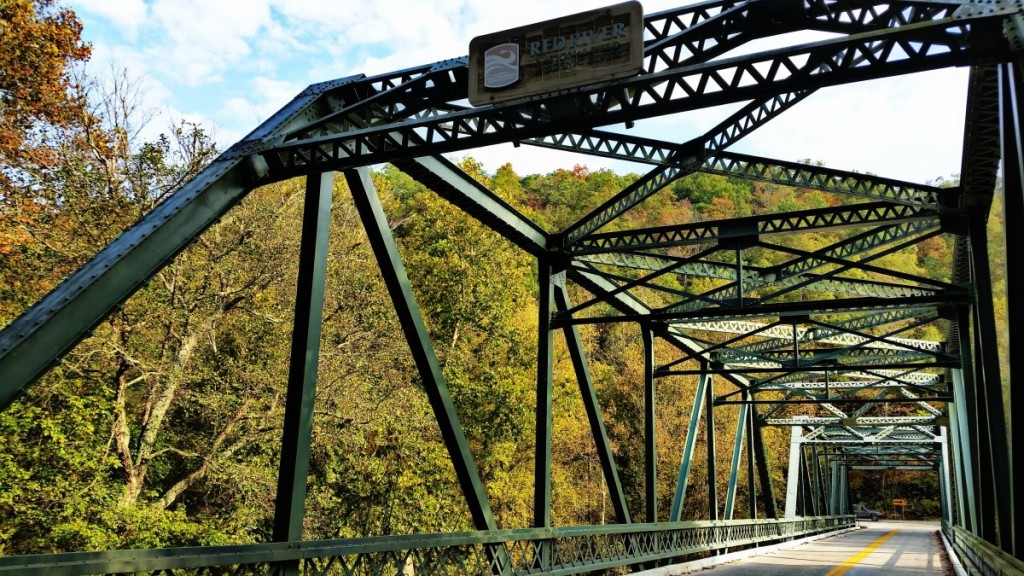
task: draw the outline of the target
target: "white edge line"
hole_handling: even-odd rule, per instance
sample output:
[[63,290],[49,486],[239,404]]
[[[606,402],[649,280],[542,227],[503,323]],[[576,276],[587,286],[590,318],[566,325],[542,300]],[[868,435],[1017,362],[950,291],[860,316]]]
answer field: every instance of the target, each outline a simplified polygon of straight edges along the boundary
[[959,559],[958,555],[952,547],[946,536],[942,530],[939,530],[940,536],[947,553],[947,555],[953,568],[958,576],[968,576],[966,571]]

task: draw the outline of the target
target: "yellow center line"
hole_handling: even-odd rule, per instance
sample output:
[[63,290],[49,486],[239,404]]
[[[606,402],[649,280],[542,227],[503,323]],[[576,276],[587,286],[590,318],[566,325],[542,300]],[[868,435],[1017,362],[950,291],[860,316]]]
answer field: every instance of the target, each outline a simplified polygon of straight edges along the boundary
[[842,576],[861,561],[869,555],[896,533],[900,529],[894,529],[884,535],[866,547],[861,551],[843,562],[830,571],[824,576]]

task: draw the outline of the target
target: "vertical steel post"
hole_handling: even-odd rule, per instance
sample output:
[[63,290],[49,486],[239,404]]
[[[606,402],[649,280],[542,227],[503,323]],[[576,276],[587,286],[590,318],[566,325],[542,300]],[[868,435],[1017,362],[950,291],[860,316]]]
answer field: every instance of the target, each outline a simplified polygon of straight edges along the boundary
[[[693,452],[695,448],[698,428],[703,410],[703,406],[705,399],[705,391],[712,377],[710,373],[704,372],[699,377],[686,438],[683,455],[682,454],[676,488],[670,513],[670,521],[680,521],[689,477],[692,467]],[[706,365],[702,363],[702,369],[706,370]]]
[[839,514],[848,514],[851,510],[851,497],[849,479],[849,470],[845,463],[842,467],[841,476],[841,480],[842,486],[840,491],[841,497],[840,509]]
[[[972,530],[973,522],[968,516],[968,497],[973,503],[973,494],[969,491],[973,490],[973,484],[968,483],[967,465],[965,461],[962,448],[964,439],[962,435],[960,422],[963,415],[960,406],[963,401],[959,398],[963,393],[963,387],[961,369],[955,368],[950,371],[952,375],[952,393],[953,401],[948,404],[949,430],[948,443],[951,449],[952,457],[952,475],[956,488],[956,521],[959,526],[967,530]],[[969,509],[974,509],[972,504]]]
[[[1011,62],[999,65],[1002,160],[1004,195],[1005,262],[1007,270],[1021,270],[1024,262],[1019,250],[1024,243],[1024,126],[1024,64]],[[1019,365],[1015,372],[1013,362],[1024,360],[1024,339],[1017,330],[1024,326],[1024,304],[1018,304],[1024,285],[1016,274],[1006,274],[1007,324],[1015,329],[1009,330],[1008,355],[1010,359],[1009,414],[1015,414],[1014,406],[1019,406],[1020,385],[1012,386],[1013,380],[1022,381],[1021,375],[1024,371]],[[1009,448],[1014,451],[1006,461],[1010,485],[1020,484],[1022,477],[1018,455],[1024,446],[1024,426],[1015,425],[1012,418],[1005,423],[1009,428]],[[1024,529],[1024,505],[1017,501],[1016,494],[1011,494],[1009,503],[1012,529],[1009,546],[1002,547],[1017,558],[1024,559],[1024,545],[1021,534]]]
[[395,307],[396,315],[401,325],[433,411],[476,528],[480,530],[496,530],[486,491],[480,477],[436,355],[390,227],[367,168],[345,170],[345,176],[372,249],[378,262],[383,279]]
[[[584,351],[583,344],[576,326],[570,323],[565,323],[563,330],[594,440],[598,456],[601,462],[605,480],[616,516],[619,523],[628,524],[631,520],[622,486],[614,459],[595,389],[591,378]],[[556,284],[554,293],[556,307],[559,312],[564,312],[572,308],[565,285]]]
[[805,516],[817,516],[815,493],[813,478],[813,471],[808,454],[809,450],[805,447],[801,451],[801,476],[800,480],[802,489],[800,494],[802,506],[798,508],[798,514]]
[[785,509],[784,514],[784,518],[791,519],[796,517],[798,496],[800,485],[800,477],[802,444],[801,440],[802,436],[802,426],[793,426],[791,430],[791,438],[787,480]]
[[831,477],[831,481],[828,484],[828,516],[835,516],[839,515],[840,488],[839,471],[839,460],[833,460],[828,464],[829,468],[828,473]]
[[535,476],[534,514],[534,527],[551,527],[551,463],[553,412],[553,390],[552,385],[553,363],[553,332],[551,328],[554,294],[551,263],[542,257],[538,263],[539,275],[538,357],[536,393]]
[[642,325],[641,329],[644,348],[644,381],[645,473],[646,521],[650,523],[657,522],[657,475],[656,422],[654,362],[654,334],[649,326]]
[[982,403],[979,407],[979,415],[983,414],[986,421],[981,433],[981,440],[987,444],[987,449],[982,449],[982,473],[985,478],[983,486],[990,494],[982,500],[982,519],[996,517],[999,525],[998,534],[993,530],[984,539],[997,544],[1005,551],[1012,554],[1013,531],[1013,495],[1009,467],[1004,465],[1010,458],[1004,408],[1002,384],[999,362],[989,260],[987,249],[987,223],[982,213],[975,213],[968,216],[971,253],[971,261],[975,290],[973,296],[975,311],[975,345],[978,353],[976,372],[982,374],[976,390]]
[[[301,540],[307,487],[313,418],[318,370],[318,365],[332,200],[333,172],[307,176],[305,193],[287,390],[272,538],[276,542],[288,542]],[[295,561],[278,566],[281,574],[299,574],[299,563]]]
[[753,428],[753,443],[755,448],[757,469],[762,496],[768,518],[779,519],[773,481],[770,472],[768,455],[764,443],[760,418],[755,405],[751,405],[751,421]]
[[747,426],[746,421],[749,410],[749,404],[741,404],[737,420],[737,425],[733,448],[726,502],[724,513],[724,519],[729,520],[733,518],[733,511],[743,447],[744,432]]
[[707,476],[709,520],[719,520],[717,485],[717,479],[715,431],[713,411],[714,403],[713,380],[709,378],[705,391],[705,422],[707,457]]
[[941,456],[939,473],[940,485],[940,494],[942,506],[943,518],[949,522],[953,522],[952,493],[950,481],[950,462],[949,445],[946,427],[939,427],[939,441],[941,445]]
[[755,417],[755,405],[752,403],[754,398],[753,394],[745,391],[744,396],[751,403],[747,405],[747,440],[746,444],[747,448],[747,476],[749,508],[749,519],[757,519],[757,489],[755,477],[754,423]]
[[309,175],[306,181],[290,359],[286,402],[272,540],[280,542],[301,540],[318,369],[318,363],[332,198],[333,173]]
[[[985,533],[981,516],[982,512],[979,500],[983,497],[981,493],[982,479],[980,469],[982,465],[981,450],[978,402],[975,383],[975,371],[973,367],[973,356],[970,341],[970,329],[969,311],[965,306],[957,309],[957,321],[963,370],[953,370],[954,399],[957,405],[964,463],[964,471],[967,483],[965,493],[968,499],[970,530],[980,537]],[[991,516],[987,520],[991,526]]]
[[817,445],[811,444],[811,453],[813,465],[814,481],[814,491],[815,515],[821,515],[825,509],[826,505],[826,483],[821,464],[821,457],[818,451]]

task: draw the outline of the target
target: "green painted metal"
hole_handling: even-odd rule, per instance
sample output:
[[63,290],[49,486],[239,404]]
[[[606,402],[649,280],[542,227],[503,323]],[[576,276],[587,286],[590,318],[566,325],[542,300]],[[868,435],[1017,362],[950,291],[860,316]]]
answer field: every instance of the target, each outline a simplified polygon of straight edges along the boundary
[[[854,527],[854,516],[807,518],[793,521],[749,520],[687,522],[445,533],[243,545],[69,553],[50,555],[0,557],[0,576],[80,576],[96,574],[118,575],[132,572],[214,574],[265,576],[273,565],[285,562],[300,562],[306,573],[382,574],[399,573],[408,557],[415,575],[430,576],[455,573],[486,574],[503,571],[520,574],[539,573],[535,551],[541,543],[554,542],[561,551],[550,571],[557,574],[590,573],[645,562],[703,554],[711,550],[773,543]],[[507,558],[498,566],[491,562],[493,557]],[[657,549],[647,543],[657,540],[665,544]]]
[[784,518],[788,519],[795,518],[798,513],[798,505],[799,491],[801,483],[800,479],[801,463],[801,451],[802,426],[793,426],[791,432],[790,449],[788,463],[788,471],[786,487],[786,494]]
[[828,509],[830,514],[836,513],[837,510],[840,510],[841,492],[840,471],[840,463],[836,461],[829,462],[831,479],[829,486],[829,504]]
[[[292,542],[301,540],[305,505],[317,380],[323,306],[326,277],[331,210],[333,199],[333,174],[308,175],[305,196],[290,360],[281,452],[272,538],[276,542]],[[298,574],[298,564],[283,567],[284,574]]]
[[991,485],[987,481],[984,486],[992,485],[990,508],[987,499],[983,501],[983,513],[995,515],[998,522],[999,545],[1006,552],[1014,554],[1014,495],[1010,467],[998,464],[1012,460],[1008,439],[998,348],[990,269],[987,248],[987,209],[984,214],[974,214],[968,218],[971,252],[971,261],[975,286],[974,295],[975,322],[974,345],[980,356],[976,369],[982,377],[977,391],[984,404],[978,408],[985,413],[987,422],[982,438],[988,445],[989,466],[984,468],[986,475],[991,475]]
[[539,226],[491,191],[442,156],[395,160],[394,165],[415,179],[531,254],[538,255],[546,253],[548,246],[548,234]]
[[553,366],[553,331],[551,320],[554,309],[554,287],[550,262],[541,259],[538,263],[539,272],[538,319],[538,352],[537,359],[535,459],[534,490],[534,528],[551,527],[551,459],[553,416],[552,406],[553,398],[552,376]]
[[815,516],[819,513],[823,513],[827,510],[828,494],[828,489],[822,467],[822,460],[817,444],[809,443],[813,474],[812,482],[814,487],[815,507]]
[[[578,130],[769,96],[795,89],[809,89],[889,76],[911,70],[922,71],[974,63],[986,58],[999,57],[999,50],[969,43],[971,22],[998,21],[1002,14],[978,14],[956,19],[946,18],[739,58],[686,67],[617,81],[612,87],[601,85],[581,90],[562,100],[531,99],[496,107],[487,106],[392,122],[333,135],[309,138],[283,144],[263,154],[267,162],[281,179],[313,170],[340,169],[360,164],[376,164],[398,158],[423,155],[428,149],[433,153],[448,153],[502,141],[515,141],[558,131],[558,127],[571,126]],[[927,43],[932,49],[906,52],[896,47],[910,43]],[[871,60],[851,59],[848,54],[864,52],[879,55]],[[750,85],[736,86],[741,78],[754,80]],[[763,76],[758,70],[762,67],[772,72]]]
[[[1007,270],[1020,270],[1021,258],[1018,252],[1008,247],[1024,245],[1024,228],[1009,223],[1024,222],[1024,62],[1018,55],[1017,62],[1004,64],[999,67],[1000,83],[1002,159],[1002,173],[1004,192],[1004,227]],[[1014,381],[1020,381],[1020,359],[1024,357],[1024,337],[1011,329],[1007,345],[1011,366],[1008,414],[1017,414],[1022,407],[1020,385],[1014,385]],[[1016,274],[1006,274],[1007,325],[1011,327],[1024,326],[1024,307],[1015,303],[1011,295],[1022,294],[1020,276]],[[1010,549],[1017,559],[1024,559],[1024,504],[1014,494],[1011,506],[1013,534]],[[1011,416],[1006,422],[1009,432],[1009,446],[1011,450],[1024,446],[1024,425],[1016,424]],[[1024,477],[1024,468],[1012,452],[1007,462],[1011,485],[1019,485]],[[1024,32],[1024,19],[1018,16],[1013,27],[1019,43]],[[1019,359],[1015,378],[1013,359]]]
[[752,438],[756,454],[755,461],[757,465],[760,489],[762,494],[762,500],[765,506],[767,517],[775,519],[779,518],[775,494],[774,483],[770,471],[769,457],[765,447],[762,430],[763,426],[763,420],[754,404],[750,404],[753,430]]
[[655,385],[654,367],[655,363],[654,334],[648,326],[641,326],[641,331],[644,350],[644,403],[645,485],[646,519],[648,523],[657,522],[657,450],[656,437],[657,431]]
[[679,521],[681,517],[685,496],[692,464],[693,454],[696,444],[698,428],[702,414],[706,395],[706,390],[712,377],[709,373],[699,378],[692,409],[678,475],[676,487],[670,512],[670,521]]
[[345,171],[345,177],[384,279],[432,408],[475,525],[478,530],[495,530],[496,526],[485,489],[481,480],[440,366],[391,230],[367,168]]
[[940,428],[941,458],[939,470],[940,490],[940,499],[942,507],[942,516],[945,521],[949,522],[953,521],[952,490],[950,472],[950,450],[949,439],[946,428]]
[[[596,392],[591,378],[579,332],[575,326],[567,326],[563,330],[579,386],[582,398],[605,478],[613,508],[619,523],[627,524],[631,522],[630,515],[602,415]],[[554,293],[556,307],[561,313],[571,308],[568,292],[564,285],[556,285]]]
[[958,526],[943,521],[941,529],[969,574],[978,574],[988,576],[998,576],[1024,573],[1024,562],[975,534]]
[[[739,470],[743,450],[744,438],[744,434],[747,427],[747,419],[749,411],[749,405],[739,407],[737,422],[737,426],[734,440],[729,479],[726,495],[726,502],[723,514],[724,520],[731,520],[733,517],[733,512],[739,476]],[[752,470],[752,465],[747,467]],[[752,481],[749,486],[753,486]]]
[[709,375],[703,377],[708,378],[704,387],[705,396],[704,400],[705,418],[705,440],[707,460],[707,475],[709,520],[719,520],[719,511],[717,481],[717,454],[714,415],[714,379]]
[[966,416],[963,407],[964,401],[963,397],[964,391],[962,369],[953,369],[951,373],[953,392],[953,401],[948,404],[948,413],[950,422],[949,441],[952,447],[953,465],[953,479],[957,492],[955,522],[970,531],[976,523],[973,499],[973,475],[969,453],[964,453],[964,446],[967,441]]
[[[746,442],[747,452],[747,479],[748,501],[749,518],[754,519],[758,518],[757,501],[758,492],[755,477],[755,452],[754,445],[755,423],[756,418],[755,413],[755,406],[751,404],[746,407],[747,416],[746,429],[747,438]],[[752,392],[748,392],[745,396],[747,400],[753,400],[754,396]]]

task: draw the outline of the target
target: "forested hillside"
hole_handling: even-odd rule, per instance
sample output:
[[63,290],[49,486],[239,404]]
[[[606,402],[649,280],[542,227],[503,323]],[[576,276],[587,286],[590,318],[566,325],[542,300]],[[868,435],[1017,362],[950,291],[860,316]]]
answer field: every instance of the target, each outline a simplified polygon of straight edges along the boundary
[[[0,554],[265,541],[271,536],[304,186],[295,179],[257,189],[115,312],[59,364],[0,415]],[[0,300],[0,324],[4,326],[194,174],[217,153],[202,127],[183,123],[152,142],[138,138],[143,117],[128,77],[102,87],[72,73],[89,52],[79,41],[75,16],[44,0],[0,0]],[[367,240],[342,178],[336,178],[305,534],[306,539],[471,529],[470,517]],[[535,260],[390,165],[373,174],[500,528],[529,527],[532,517],[538,280]],[[643,517],[643,348],[638,325],[581,325],[588,359],[633,517]],[[615,519],[568,353],[560,337],[555,340],[554,525],[609,523]],[[648,226],[822,207],[837,200],[815,191],[695,173],[636,207],[618,226]],[[638,177],[578,166],[543,174],[521,175],[509,164],[490,174],[470,156],[458,165],[550,231],[562,230]],[[694,376],[658,379],[659,513],[667,518],[696,385]],[[907,514],[938,515],[936,475],[887,473],[854,478],[855,498],[875,507],[896,496],[915,499]],[[58,53],[38,55],[57,70],[45,84],[20,67],[25,54],[12,54],[11,32],[30,25],[51,27],[71,36]],[[889,267],[948,281],[953,238],[941,235],[913,250],[884,257]],[[737,410],[734,405],[716,409],[719,488],[724,493]],[[707,517],[706,462],[697,458],[683,518]],[[784,486],[789,429],[765,430],[777,490]],[[824,229],[794,248],[810,250],[834,241]],[[996,279],[997,311],[1005,315],[1005,284]],[[993,268],[1001,272],[1004,246],[993,242]],[[993,209],[992,238],[1001,238],[1001,209]],[[745,517],[747,501],[741,493],[735,516]],[[917,332],[908,336],[942,340],[942,333]],[[751,265],[772,265],[750,250]],[[657,348],[659,358],[674,358],[671,348]],[[62,99],[42,102],[56,87]]]

